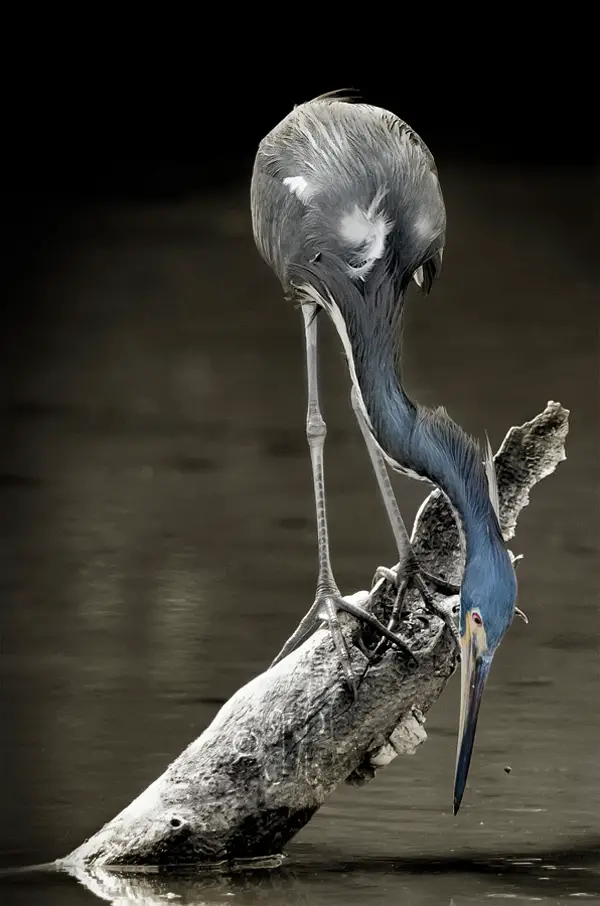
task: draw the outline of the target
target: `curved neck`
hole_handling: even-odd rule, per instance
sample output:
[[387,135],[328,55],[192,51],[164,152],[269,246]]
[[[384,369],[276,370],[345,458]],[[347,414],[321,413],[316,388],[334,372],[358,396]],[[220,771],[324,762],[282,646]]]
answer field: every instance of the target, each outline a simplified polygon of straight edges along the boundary
[[[370,387],[368,381],[363,389],[363,397],[376,439],[386,454],[401,466],[432,482],[444,492],[460,518],[464,532],[468,555],[474,555],[480,547],[501,538],[495,514],[491,502],[481,453],[477,444],[455,424],[443,409],[429,410],[414,404],[404,392],[397,379],[387,381],[383,390]],[[492,531],[481,531],[486,526]]]
[[406,275],[411,268],[395,269],[385,260],[378,262],[364,283],[351,281],[343,262],[324,250],[309,263],[290,270],[290,285],[312,285],[334,322],[346,349],[377,441],[385,453],[399,465],[434,483],[445,493],[461,519],[469,558],[485,547],[503,545],[501,533],[491,502],[481,451],[476,443],[441,409],[429,410],[412,402],[403,389],[396,370],[395,346],[400,334]]
[[482,454],[477,443],[462,430],[443,409],[429,410],[414,403],[405,392],[396,371],[393,343],[388,337],[371,334],[366,343],[363,329],[361,345],[353,345],[356,374],[375,437],[385,453],[402,467],[435,484],[444,492],[460,518],[464,532],[468,556],[473,556],[483,547],[503,543],[501,533],[490,498]]

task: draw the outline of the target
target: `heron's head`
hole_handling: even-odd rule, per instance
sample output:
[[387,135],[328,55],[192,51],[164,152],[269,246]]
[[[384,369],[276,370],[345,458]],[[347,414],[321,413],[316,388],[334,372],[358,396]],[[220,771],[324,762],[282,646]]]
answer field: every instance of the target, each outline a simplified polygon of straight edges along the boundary
[[499,542],[467,562],[460,597],[461,675],[461,698],[460,721],[454,791],[454,815],[458,812],[465,788],[470,764],[481,699],[494,654],[514,616],[517,590],[516,579],[512,562],[504,546]]

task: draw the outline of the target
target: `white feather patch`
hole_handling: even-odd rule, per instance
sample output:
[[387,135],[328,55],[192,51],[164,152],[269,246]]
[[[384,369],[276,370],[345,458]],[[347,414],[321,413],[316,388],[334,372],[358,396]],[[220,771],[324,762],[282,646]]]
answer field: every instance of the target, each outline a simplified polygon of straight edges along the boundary
[[413,274],[413,279],[419,288],[421,288],[423,284],[424,277],[423,268],[421,265]]
[[500,519],[500,512],[499,495],[496,472],[494,462],[494,457],[489,438],[486,431],[486,445],[484,463],[488,484],[489,494],[492,505],[498,519]]
[[313,191],[306,179],[302,176],[295,176],[291,177],[285,177],[282,182],[287,186],[291,193],[295,195],[300,200],[304,202],[309,200],[313,196]]
[[362,262],[359,266],[349,265],[349,271],[353,277],[364,277],[371,269],[375,261],[381,258],[384,251],[386,238],[393,225],[378,209],[386,193],[386,189],[379,189],[367,211],[362,210],[357,204],[351,212],[345,214],[340,221],[340,234],[342,239],[355,249],[355,257]]

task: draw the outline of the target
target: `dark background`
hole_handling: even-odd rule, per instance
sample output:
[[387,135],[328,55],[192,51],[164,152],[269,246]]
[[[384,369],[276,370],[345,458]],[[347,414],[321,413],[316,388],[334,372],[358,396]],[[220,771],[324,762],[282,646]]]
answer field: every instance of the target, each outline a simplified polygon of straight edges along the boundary
[[[498,444],[509,425],[530,419],[552,397],[573,410],[567,462],[535,494],[519,525],[520,601],[533,623],[512,629],[485,697],[468,799],[450,832],[448,821],[457,716],[457,689],[452,687],[428,722],[430,741],[409,765],[395,765],[363,795],[344,789],[312,823],[292,852],[300,871],[300,896],[319,897],[310,885],[327,869],[346,872],[327,899],[365,903],[365,888],[405,884],[386,861],[408,851],[452,872],[449,849],[468,854],[467,876],[441,888],[480,902],[497,883],[477,874],[477,858],[553,858],[556,896],[595,890],[594,880],[572,887],[569,872],[598,848],[598,769],[598,384],[597,151],[581,90],[571,92],[552,64],[519,66],[508,48],[501,64],[477,57],[439,61],[421,36],[416,62],[387,47],[374,79],[341,67],[304,76],[318,50],[286,48],[242,59],[222,36],[203,31],[187,65],[177,65],[177,45],[154,44],[124,69],[108,45],[99,60],[66,57],[58,45],[39,59],[31,48],[5,82],[2,269],[0,519],[3,659],[2,664],[3,864],[43,861],[66,853],[137,794],[209,721],[220,703],[265,666],[312,598],[315,554],[309,467],[304,438],[304,391],[300,325],[252,247],[247,190],[257,141],[295,104],[336,87],[355,86],[365,100],[394,110],[417,130],[436,156],[448,209],[448,243],[442,280],[430,302],[410,304],[405,345],[410,388],[424,404],[444,403],[467,429]],[[327,456],[334,557],[344,591],[364,587],[375,565],[394,556],[375,486],[347,406],[347,382],[336,340],[325,332],[323,371],[326,386]],[[410,517],[424,494],[419,482],[399,481],[401,507]],[[533,894],[550,891],[533,862],[524,871]],[[443,902],[436,880],[424,878],[423,903]],[[208,45],[220,62],[214,70],[207,64]]]
[[[459,155],[466,160],[495,162],[510,161],[530,165],[591,163],[597,158],[598,146],[586,100],[587,88],[583,81],[576,89],[563,77],[560,88],[554,83],[558,72],[550,66],[520,68],[513,58],[510,68],[501,69],[492,61],[469,60],[470,66],[460,67],[442,61],[421,73],[412,72],[408,59],[401,70],[383,66],[380,78],[361,77],[360,71],[318,67],[319,75],[299,74],[282,58],[268,65],[258,62],[245,79],[199,67],[161,69],[155,60],[139,65],[137,72],[103,68],[66,71],[61,78],[52,69],[28,91],[20,84],[17,96],[6,96],[5,119],[9,139],[7,151],[17,171],[8,170],[9,183],[21,190],[34,187],[60,195],[173,192],[212,183],[217,178],[235,178],[229,167],[250,161],[262,136],[296,104],[333,89],[354,89],[365,102],[387,107],[402,116],[440,155]],[[199,170],[199,160],[210,161],[218,169]],[[240,75],[249,69],[248,61],[240,61]]]
[[[391,61],[385,53],[377,61],[375,79],[369,66],[299,65],[297,48],[260,43],[254,55],[234,45],[223,45],[217,24],[213,33],[203,35],[203,44],[192,51],[170,42],[159,50],[140,35],[132,54],[111,31],[105,54],[100,33],[95,44],[67,44],[63,34],[54,48],[45,43],[29,45],[16,73],[8,67],[3,100],[4,160],[2,280],[14,282],[30,267],[32,257],[47,250],[74,212],[98,200],[135,199],[145,201],[185,198],[187,194],[249,181],[253,158],[259,139],[296,104],[336,88],[352,89],[353,96],[398,112],[434,151],[437,162],[460,161],[466,166],[513,166],[523,173],[574,168],[587,175],[565,200],[565,234],[572,228],[590,256],[584,266],[594,267],[595,256],[588,244],[598,217],[598,141],[588,100],[589,82],[584,71],[551,44],[542,59],[539,46],[525,51],[513,43],[496,49],[491,41],[471,46],[465,54],[457,45],[453,54],[427,56],[403,47]],[[214,39],[221,66],[213,69],[205,51]],[[9,321],[19,320],[25,308],[8,305]]]

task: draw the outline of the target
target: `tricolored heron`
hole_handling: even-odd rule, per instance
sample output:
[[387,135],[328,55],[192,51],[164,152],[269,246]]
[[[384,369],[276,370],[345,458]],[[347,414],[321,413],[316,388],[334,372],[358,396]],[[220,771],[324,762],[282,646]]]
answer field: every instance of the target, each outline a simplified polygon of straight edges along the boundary
[[409,399],[399,377],[399,340],[404,299],[412,279],[427,295],[440,271],[445,238],[445,208],[433,156],[408,124],[386,110],[329,94],[296,107],[260,143],[252,175],[251,200],[254,236],[259,251],[277,275],[286,294],[300,302],[305,325],[308,390],[307,433],[311,458],[316,506],[319,567],[315,602],[274,662],[279,661],[302,642],[322,620],[328,623],[349,684],[354,688],[349,655],[336,616],[341,610],[370,623],[391,641],[403,644],[366,610],[341,598],[330,563],[323,466],[326,427],[320,412],[317,373],[317,313],[325,309],[342,340],[352,381],[352,404],[369,453],[398,547],[400,577],[409,575],[427,600],[425,581],[440,582],[419,569],[385,467],[432,482],[444,492],[457,515],[465,545],[465,567],[460,590],[461,708],[453,809],[457,813],[465,788],[483,689],[495,651],[515,615],[516,577],[499,525],[496,477],[489,444],[485,452],[440,408],[430,411]]

